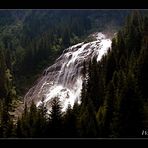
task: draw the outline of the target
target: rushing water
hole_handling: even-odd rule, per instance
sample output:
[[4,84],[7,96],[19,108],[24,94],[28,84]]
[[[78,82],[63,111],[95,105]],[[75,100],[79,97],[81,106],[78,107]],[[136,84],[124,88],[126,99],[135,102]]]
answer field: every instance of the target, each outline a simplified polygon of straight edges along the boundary
[[104,34],[100,33],[96,33],[91,36],[95,37],[95,41],[90,42],[86,43],[83,42],[70,47],[64,50],[63,54],[57,59],[53,65],[44,70],[42,77],[39,79],[37,84],[31,88],[25,96],[24,101],[28,104],[30,104],[33,100],[37,106],[39,106],[43,98],[46,105],[49,110],[52,98],[57,97],[59,98],[62,104],[62,110],[65,111],[69,103],[72,107],[73,105],[76,100],[77,100],[79,104],[81,101],[80,97],[82,86],[82,75],[81,73],[84,60],[88,61],[95,56],[97,57],[97,61],[99,61],[103,55],[107,53],[107,51],[111,45],[111,39],[107,38]]

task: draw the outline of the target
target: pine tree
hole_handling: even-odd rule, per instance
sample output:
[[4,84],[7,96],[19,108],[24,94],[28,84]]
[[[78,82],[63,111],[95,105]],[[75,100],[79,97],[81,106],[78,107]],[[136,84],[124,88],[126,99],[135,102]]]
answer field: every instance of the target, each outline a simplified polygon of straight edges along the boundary
[[11,134],[11,132],[12,128],[10,128],[11,124],[12,126],[10,116],[9,114],[8,107],[3,101],[2,111],[1,116],[1,120],[0,118],[1,122],[1,136],[4,138],[6,138],[10,136]]
[[117,107],[114,113],[114,116],[112,124],[113,134],[116,137],[138,137],[136,136],[140,135],[140,130],[142,126],[142,122],[141,124],[142,118],[142,101],[140,96],[136,87],[134,76],[132,73],[133,72],[129,72],[127,76],[126,80],[119,92],[120,92],[117,97],[118,97],[118,109]]
[[[87,97],[86,98],[85,100],[86,104],[89,103],[88,100],[89,97],[92,101],[95,111],[97,110],[102,103],[103,97],[102,99],[103,94],[102,97],[100,94],[102,90],[102,92],[102,94],[104,90],[99,87],[99,84],[101,80],[101,78],[99,78],[98,71],[97,61],[95,57],[92,61],[91,63],[91,61],[89,62],[88,75],[88,79],[86,85],[86,92],[85,92]],[[101,90],[99,90],[100,88]],[[103,89],[103,86],[102,87]],[[82,99],[83,101],[83,98]]]
[[64,130],[64,137],[69,138],[69,137],[73,137],[76,138],[77,136],[76,120],[76,116],[72,109],[70,104],[69,104],[66,112],[63,118],[64,118],[64,124],[63,122]]
[[29,109],[30,109],[28,116],[29,131],[29,137],[36,137],[35,133],[36,135],[36,132],[37,128],[36,130],[37,118],[37,108],[33,101],[32,101],[31,105]]
[[22,128],[22,124],[21,119],[18,118],[17,121],[16,128],[16,132],[15,130],[16,134],[16,137],[21,138],[23,137],[23,135],[22,131],[23,133]]
[[43,97],[41,105],[38,107],[37,115],[36,128],[36,136],[39,137],[47,137],[47,132],[46,134],[47,130],[47,116],[48,118],[47,114],[47,110],[46,106],[44,102],[44,98]]
[[[20,120],[20,126],[22,129],[21,136],[24,138],[30,137],[30,133],[29,120],[29,113],[28,108],[26,102],[25,105],[24,111]],[[19,128],[18,126],[17,128]]]
[[78,130],[79,136],[83,138],[87,137],[88,139],[88,137],[91,138],[97,137],[98,128],[97,123],[96,116],[93,104],[91,100],[92,99],[88,99],[89,103],[84,107],[84,105],[82,109],[81,107],[80,114],[78,120]]
[[110,124],[112,120],[114,108],[115,98],[115,89],[112,82],[110,82],[108,86],[106,91],[104,103],[99,109],[97,113],[97,119],[99,130],[99,137],[109,137],[111,133],[110,128]]
[[145,25],[144,29],[145,27],[144,35],[142,43],[142,45],[141,49],[140,54],[137,61],[138,62],[137,67],[137,74],[138,82],[141,92],[142,95],[145,101],[146,100],[147,102],[148,98],[147,100],[148,97],[147,92],[148,88],[147,90],[148,70],[147,71],[148,64],[148,60],[147,62],[148,54],[148,50],[147,52],[148,47],[148,43],[147,39],[148,37],[147,26],[146,26],[148,23],[148,21],[145,21],[145,23],[144,27]]
[[51,132],[48,134],[52,137],[62,137],[63,134],[62,131],[63,133],[62,128],[62,116],[61,107],[60,103],[59,98],[55,97],[55,99],[54,97],[51,104],[51,108],[49,121],[50,125],[49,123],[49,131],[47,132]]

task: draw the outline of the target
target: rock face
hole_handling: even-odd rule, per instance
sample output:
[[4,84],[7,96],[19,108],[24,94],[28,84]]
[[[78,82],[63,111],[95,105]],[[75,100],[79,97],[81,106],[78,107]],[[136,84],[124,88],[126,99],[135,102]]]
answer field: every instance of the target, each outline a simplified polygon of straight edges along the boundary
[[32,99],[36,105],[39,106],[43,98],[46,105],[49,110],[50,110],[50,106],[52,98],[57,97],[59,98],[62,104],[62,110],[65,111],[69,103],[70,103],[72,107],[73,105],[76,100],[77,100],[79,104],[81,101],[80,97],[82,86],[82,67],[84,60],[87,61],[91,60],[95,55],[96,57],[98,62],[100,60],[103,55],[107,53],[107,51],[111,45],[111,39],[107,38],[104,34],[100,33],[95,33],[91,35],[96,40],[86,43],[83,42],[70,47],[64,50],[62,55],[57,59],[53,65],[44,70],[42,77],[38,80],[37,84],[31,88],[25,96],[24,100],[28,105],[32,103]]

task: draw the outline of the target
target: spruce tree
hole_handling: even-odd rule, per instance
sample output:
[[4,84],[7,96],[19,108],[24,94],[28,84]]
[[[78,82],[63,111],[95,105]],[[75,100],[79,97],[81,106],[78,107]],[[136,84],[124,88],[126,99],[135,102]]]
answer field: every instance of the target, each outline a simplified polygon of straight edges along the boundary
[[69,104],[66,112],[63,118],[64,122],[63,124],[64,128],[64,137],[69,138],[70,137],[77,138],[77,134],[76,121],[76,116],[72,109],[70,104]]
[[49,126],[49,135],[52,137],[58,137],[56,138],[62,137],[63,133],[62,124],[62,116],[61,105],[59,100],[60,99],[56,97],[54,98],[53,99],[51,105],[51,109],[50,113],[49,122],[50,123]]

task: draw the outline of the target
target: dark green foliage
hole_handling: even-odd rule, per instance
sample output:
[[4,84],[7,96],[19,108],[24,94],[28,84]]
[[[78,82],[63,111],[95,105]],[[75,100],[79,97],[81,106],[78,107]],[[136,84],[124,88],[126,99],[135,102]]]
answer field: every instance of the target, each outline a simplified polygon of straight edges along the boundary
[[108,30],[108,23],[110,27],[109,31],[114,30],[123,24],[124,18],[130,12],[121,10],[117,13],[113,10],[108,11],[108,10],[101,11],[101,10],[67,10],[6,10],[2,10],[0,13],[0,32],[1,34],[0,39],[0,43],[4,51],[6,57],[6,61],[7,67],[11,72],[13,74],[18,94],[22,96],[26,92],[41,73],[44,68],[51,65],[55,60],[62,52],[66,48],[71,45],[78,43],[88,35],[96,30]]
[[133,74],[132,74],[130,70],[129,72],[126,78],[125,79],[122,75],[118,78],[123,79],[124,83],[120,84],[120,80],[118,83],[119,88],[118,92],[116,89],[117,96],[116,103],[114,107],[114,111],[112,123],[111,122],[112,135],[115,137],[138,137],[140,136],[140,132],[142,125],[142,113],[143,108],[142,104],[143,102],[140,96],[139,91],[137,88],[136,81]]
[[49,121],[50,123],[50,131],[49,131],[52,137],[62,137],[62,116],[61,105],[59,99],[60,98],[53,98],[52,105],[51,103],[52,108],[51,109]]
[[46,115],[46,111],[43,104],[39,107],[39,108],[38,110],[33,102],[32,103],[30,107],[28,112],[27,109],[28,111],[28,109],[26,105],[25,106],[24,112],[20,120],[19,118],[16,125],[16,137],[22,138],[24,137],[28,138],[26,137],[45,137],[45,131],[47,126]]
[[108,55],[106,60],[107,60],[105,64],[106,68],[105,66],[105,73],[106,77],[105,78],[105,82],[107,85],[112,78],[113,74],[116,69],[117,65],[116,67],[116,63],[115,58],[116,58],[112,52],[111,51]]
[[[128,22],[129,21],[123,29],[117,33],[117,36],[113,40],[112,46],[112,50],[108,52],[108,55],[102,58],[100,62],[96,64],[95,68],[93,68],[95,62],[90,62],[88,72],[87,86],[83,85],[82,94],[82,103],[81,108],[84,113],[86,106],[88,107],[92,101],[97,108],[96,116],[98,125],[98,137],[140,137],[141,133],[140,132],[143,126],[142,124],[143,118],[143,101],[142,97],[147,98],[146,93],[147,95],[146,79],[147,81],[146,62],[147,56],[146,51],[147,47],[146,43],[146,33],[143,35],[144,30],[142,29],[144,24],[143,19],[139,13],[135,10],[129,18]],[[83,116],[81,123],[87,116],[87,112],[85,112],[86,116],[80,115],[80,120]],[[99,99],[103,99],[101,103],[99,103]],[[85,92],[84,90],[85,86],[87,88]],[[96,108],[92,107],[95,112]],[[83,129],[82,131],[87,131]],[[94,103],[94,99],[96,100]],[[87,101],[87,103],[84,102]],[[85,105],[82,104],[85,103]]]
[[98,125],[99,129],[99,135],[97,136],[102,137],[109,137],[111,132],[110,129],[110,124],[112,120],[114,108],[115,96],[114,92],[115,90],[115,89],[112,82],[110,82],[107,88],[105,98],[104,104],[100,107],[98,111],[96,116],[97,116]]
[[22,128],[21,121],[22,120],[18,118],[17,123],[16,132],[15,130],[16,134],[16,137],[20,138],[23,137]]
[[144,20],[144,27],[143,36],[142,45],[139,57],[138,56],[137,73],[138,82],[141,92],[142,96],[146,101],[148,97],[147,92],[148,88],[147,90],[148,76],[148,60],[147,62],[148,54],[148,32],[147,30],[148,26],[147,28],[148,21],[146,20],[148,20],[146,17]]
[[136,137],[140,136],[140,132],[142,125],[141,126],[142,118],[142,111],[143,109],[142,104],[142,100],[138,92],[137,85],[136,87],[136,82],[133,74],[129,71],[128,75],[127,76],[126,84],[123,89],[121,93],[121,99],[119,113],[121,116],[120,121],[122,125],[120,125],[123,130],[119,131],[121,136],[126,137]]
[[6,59],[4,51],[0,46],[0,109],[0,137],[5,137],[3,138],[12,137],[13,135],[13,124],[12,119],[10,115],[10,111],[12,110],[12,101],[17,98],[16,96],[14,87],[13,82],[12,76],[10,70],[9,68],[8,70],[9,65],[11,69],[11,66],[9,64],[9,59]]
[[7,138],[15,136],[13,135],[14,133],[13,134],[14,127],[13,122],[11,118],[9,113],[9,109],[7,105],[3,100],[1,103],[0,119],[0,137],[3,138]]
[[6,73],[5,75],[6,68],[5,59],[4,55],[3,50],[0,49],[0,97],[1,99],[6,96],[7,92],[7,89],[6,86],[7,88],[6,83]]
[[[23,116],[18,119],[16,124],[14,124],[11,116],[12,106],[12,102],[17,98],[14,85],[16,84],[21,95],[25,87],[29,86],[29,83],[32,83],[37,74],[46,66],[51,64],[62,52],[65,48],[80,41],[83,38],[96,27],[104,28],[104,20],[100,14],[106,15],[107,11],[98,13],[95,9],[90,12],[74,11],[69,10],[68,13],[60,10],[46,11],[37,10],[35,11],[30,10],[26,11],[14,11],[13,15],[7,11],[2,11],[0,14],[6,16],[6,20],[4,17],[0,17],[0,30],[1,34],[0,39],[0,137],[39,138],[49,137],[52,138],[59,138],[64,137],[68,138],[87,137],[91,138],[98,137],[102,138],[107,137],[121,138],[129,137],[127,138],[141,137],[141,131],[147,127],[146,123],[147,119],[147,109],[142,109],[147,106],[148,97],[147,93],[148,75],[148,22],[148,18],[141,15],[139,11],[135,10],[127,18],[125,25],[115,36],[112,40],[112,47],[105,56],[102,57],[101,61],[97,62],[95,57],[90,61],[85,61],[83,65],[83,80],[81,95],[81,105],[76,101],[72,109],[70,105],[64,114],[61,110],[61,106],[59,98],[54,98],[51,102],[51,112],[48,114],[43,98],[41,105],[37,108],[33,101],[29,108],[25,105]],[[117,12],[112,11],[111,16],[115,16],[118,18]],[[103,22],[98,23],[100,18]],[[4,27],[2,31],[1,25]],[[10,19],[7,18],[9,14]],[[13,78],[15,78],[15,84],[14,82]]]
[[82,107],[80,111],[80,114],[78,118],[78,128],[79,136],[82,137],[92,138],[93,137],[97,137],[98,131],[97,127],[97,123],[95,113],[93,104],[91,100],[91,99],[88,98],[88,104],[84,106],[82,101]]
[[48,120],[47,111],[44,101],[43,103],[43,99],[42,102],[40,106],[38,107],[37,116],[36,131],[35,135],[36,133],[37,137],[46,137],[47,125],[48,125],[47,122]]
[[72,138],[78,137],[78,133],[76,125],[77,119],[77,115],[74,111],[74,109],[72,109],[70,105],[69,105],[67,109],[66,113],[63,118],[63,122],[64,130],[63,128],[64,133],[63,137],[71,138],[74,137]]
[[89,75],[87,89],[88,95],[91,95],[87,97],[90,97],[92,100],[92,102],[95,108],[98,109],[99,107],[102,103],[102,99],[99,95],[100,90],[99,92],[98,89],[99,91],[99,84],[96,82],[100,82],[99,81],[98,73],[97,68],[98,70],[97,66],[97,62],[95,57],[92,61],[92,65],[91,62],[89,66],[88,77]]

